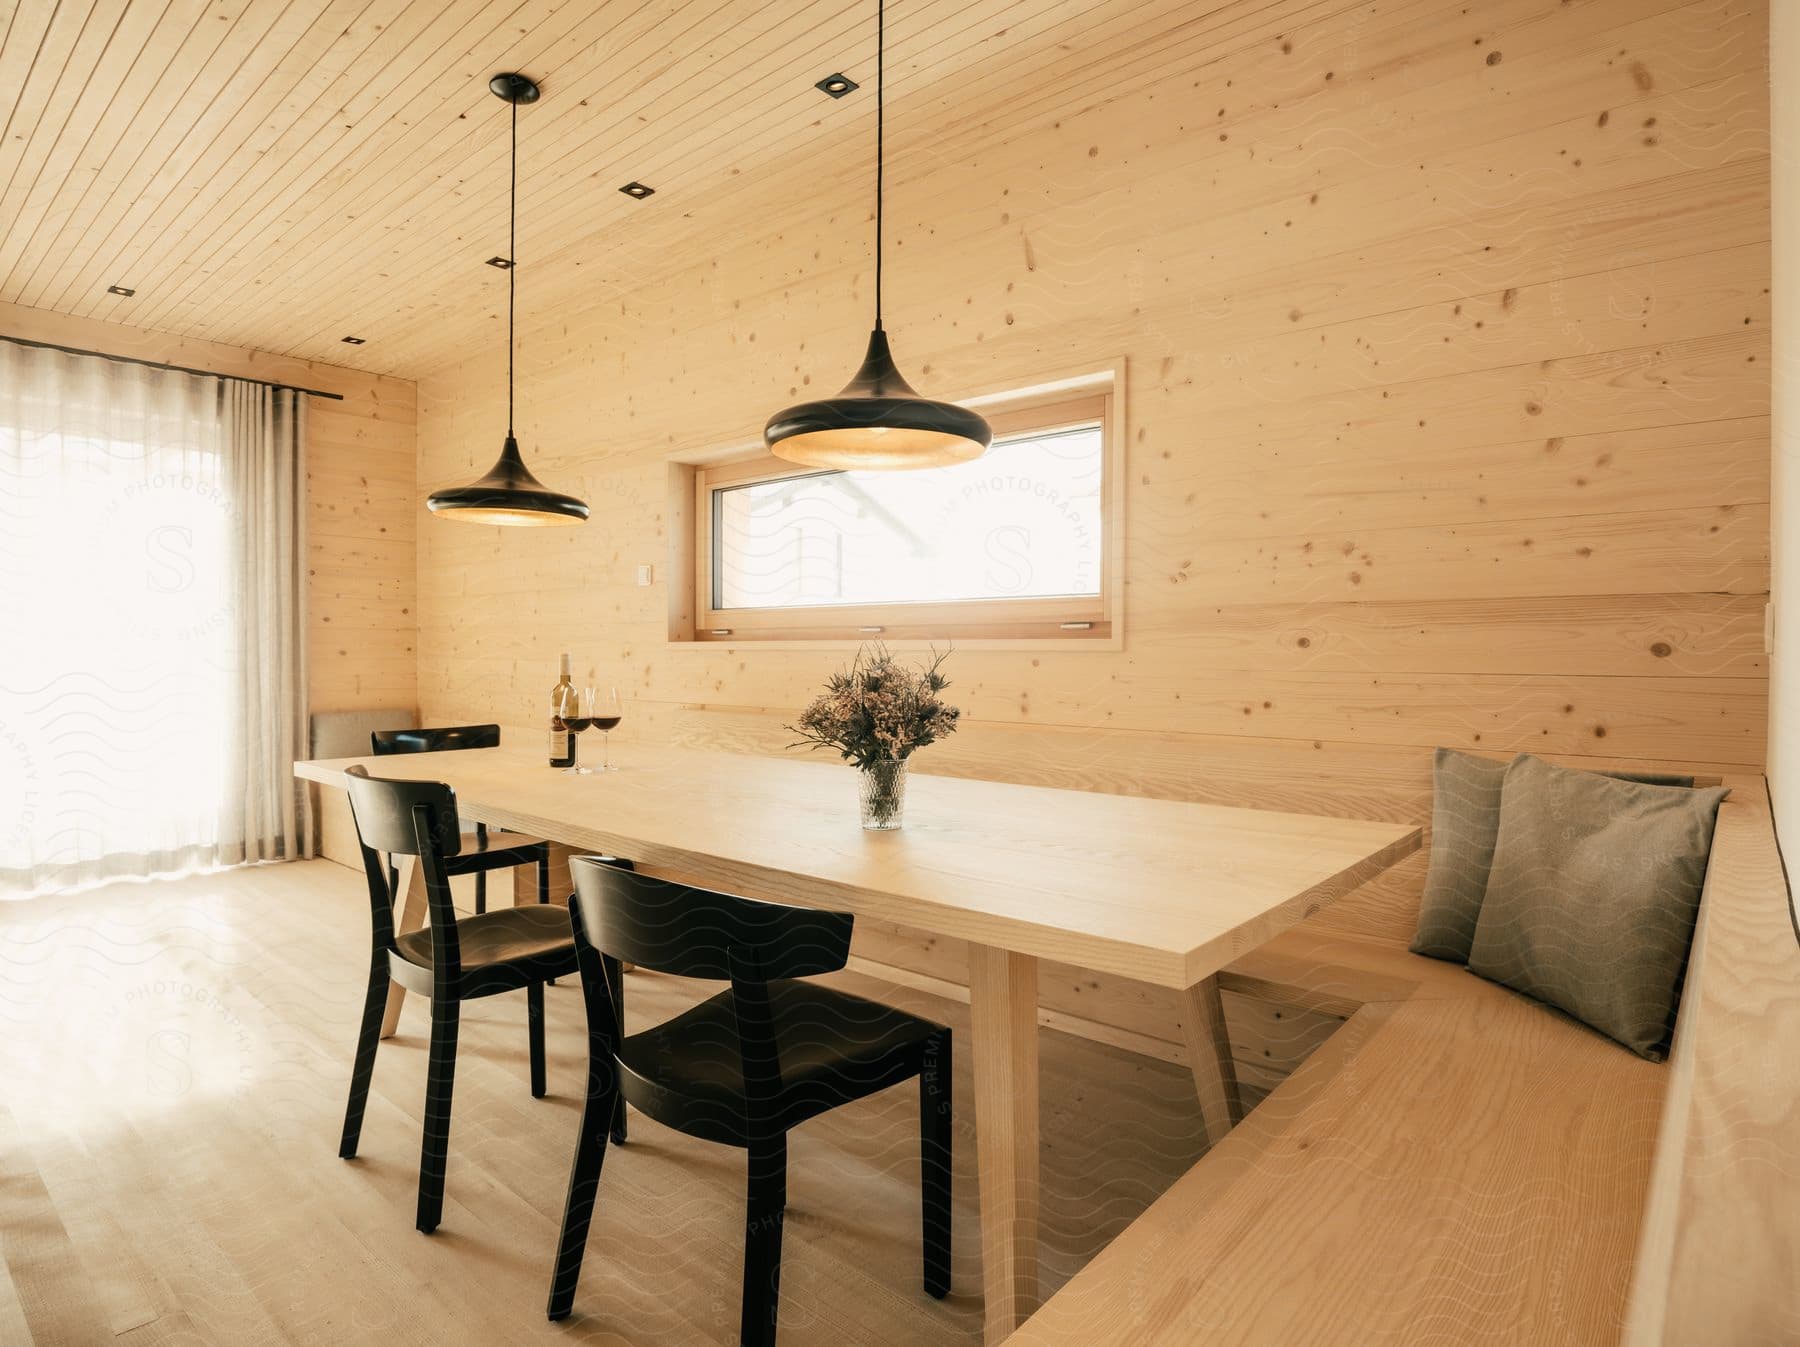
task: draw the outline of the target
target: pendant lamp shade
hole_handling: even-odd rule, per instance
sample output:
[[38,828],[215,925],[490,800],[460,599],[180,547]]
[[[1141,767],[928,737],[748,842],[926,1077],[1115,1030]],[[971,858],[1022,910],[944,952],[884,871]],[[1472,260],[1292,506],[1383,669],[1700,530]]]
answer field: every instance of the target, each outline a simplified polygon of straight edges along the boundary
[[911,388],[893,362],[885,331],[872,332],[864,363],[837,397],[799,404],[776,414],[768,423],[764,435],[773,453],[788,461],[825,468],[890,470],[930,467],[968,461],[982,456],[992,438],[989,426],[979,415],[956,405],[924,398]]
[[578,498],[549,490],[525,467],[513,429],[514,393],[514,315],[517,268],[516,239],[517,105],[536,101],[540,91],[535,83],[523,75],[509,72],[495,75],[488,86],[494,94],[512,105],[511,197],[509,210],[508,299],[508,406],[507,431],[500,456],[486,475],[466,487],[440,489],[426,499],[429,510],[451,519],[484,524],[510,526],[547,526],[580,524],[588,518],[589,507]]
[[581,499],[546,489],[523,463],[515,437],[507,435],[500,457],[486,475],[468,486],[438,490],[428,498],[428,507],[434,512],[467,522],[516,526],[548,526],[578,524],[588,519],[588,507]]
[[882,321],[882,246],[885,128],[885,0],[878,0],[877,163],[874,327],[862,366],[838,396],[792,406],[771,416],[764,429],[765,443],[776,457],[803,465],[842,470],[900,470],[935,467],[978,459],[990,445],[993,433],[984,419],[968,409],[920,396],[907,382],[894,363]]

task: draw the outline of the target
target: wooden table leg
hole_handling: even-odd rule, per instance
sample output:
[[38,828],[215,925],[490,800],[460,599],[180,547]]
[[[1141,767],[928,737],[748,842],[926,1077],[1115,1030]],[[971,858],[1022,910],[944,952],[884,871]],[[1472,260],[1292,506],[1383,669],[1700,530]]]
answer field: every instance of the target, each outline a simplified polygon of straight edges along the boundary
[[1210,1149],[1220,1143],[1243,1115],[1218,981],[1214,974],[1182,993],[1180,1007],[1181,1025]]
[[[424,871],[415,856],[400,856],[396,886],[396,902],[395,937],[418,930],[425,924],[427,901]],[[387,1002],[383,1017],[380,1037],[391,1038],[396,1031],[406,991],[398,982],[390,982]]]
[[985,1309],[985,1343],[997,1344],[1011,1334],[1038,1307],[1039,1129],[1039,1085],[1037,1028],[1037,959],[994,948],[971,944],[968,950]]

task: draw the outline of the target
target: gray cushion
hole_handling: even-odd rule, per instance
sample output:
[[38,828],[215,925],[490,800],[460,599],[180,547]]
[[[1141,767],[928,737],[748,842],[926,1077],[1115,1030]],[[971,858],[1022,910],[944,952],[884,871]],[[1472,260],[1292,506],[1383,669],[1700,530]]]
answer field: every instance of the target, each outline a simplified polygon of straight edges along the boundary
[[[1414,953],[1466,964],[1488,882],[1499,827],[1502,787],[1509,764],[1440,747],[1434,755],[1434,793],[1430,858],[1415,935],[1409,947]],[[1665,774],[1606,773],[1619,779],[1659,785],[1691,787],[1694,778]]]
[[1506,769],[1496,847],[1469,959],[1470,970],[1556,1006],[1652,1060],[1662,1060],[1669,1039],[1701,894],[1716,816],[1727,789],[1683,789],[1632,783],[1558,767],[1523,754]]

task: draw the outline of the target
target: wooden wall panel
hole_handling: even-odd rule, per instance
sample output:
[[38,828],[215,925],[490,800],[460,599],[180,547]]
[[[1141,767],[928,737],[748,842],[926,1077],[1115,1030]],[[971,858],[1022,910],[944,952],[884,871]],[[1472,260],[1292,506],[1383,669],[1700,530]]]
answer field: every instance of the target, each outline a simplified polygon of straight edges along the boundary
[[313,711],[348,710],[417,703],[417,648],[415,527],[420,511],[416,489],[415,391],[409,382],[347,369],[0,303],[0,332],[28,339],[209,370],[225,375],[282,381],[344,395],[342,402],[309,398],[307,460],[309,699]]
[[[1768,778],[1776,828],[1791,850],[1800,838],[1800,542],[1795,539],[1800,520],[1800,231],[1800,175],[1781,173],[1773,191],[1773,309],[1780,319],[1774,333],[1772,492],[1772,626],[1774,641]],[[1789,5],[1771,15],[1772,140],[1776,157],[1788,164],[1800,157],[1800,11]]]
[[[1769,675],[1762,634],[1769,568],[1769,159],[1762,0],[1599,0],[1583,5],[1376,0],[1366,5],[1282,10],[1265,29],[1234,5],[1130,43],[1109,26],[997,111],[948,124],[929,144],[902,131],[890,164],[889,326],[903,367],[934,394],[963,397],[1126,361],[1126,605],[1122,651],[962,650],[950,662],[964,732],[920,756],[919,769],[1425,822],[1432,746],[1543,752],[1574,763],[1680,763],[1717,772],[1763,762]],[[537,734],[559,650],[623,690],[627,736],[785,752],[783,726],[846,650],[671,643],[667,583],[682,527],[669,460],[754,443],[768,411],[846,378],[859,352],[870,278],[866,203],[823,181],[807,192],[774,168],[764,182],[734,183],[730,227],[714,219],[702,248],[621,246],[607,300],[530,323],[521,344],[520,433],[535,471],[593,503],[583,531],[505,532],[426,521],[419,532],[421,695],[428,718],[498,718],[515,734]],[[420,381],[421,483],[428,486],[485,468],[501,424],[499,356],[485,353]],[[1326,927],[1401,939],[1414,920],[1423,856],[1315,919]],[[1113,988],[1115,1028],[1145,1022]],[[1131,79],[1106,80],[1130,51]]]
[[[1504,45],[1446,44],[1467,18],[1457,6],[1374,5],[1347,52],[1336,15],[1233,60],[1230,93],[1210,68],[1171,69],[1145,106],[1101,102],[961,163],[949,154],[895,190],[894,338],[909,369],[948,394],[996,388],[1124,352],[1129,360],[1128,612],[1123,653],[963,652],[952,661],[961,699],[981,722],[1293,741],[1425,747],[1438,744],[1757,764],[1767,695],[1760,619],[1768,565],[1768,171],[1758,5],[1712,3],[1520,11]],[[807,222],[803,205],[747,215],[748,231],[699,266],[527,335],[520,402],[529,456],[543,475],[592,499],[596,523],[578,534],[504,535],[429,521],[421,532],[421,656],[429,715],[490,715],[531,727],[561,647],[623,682],[641,732],[683,704],[796,709],[837,653],[672,647],[665,638],[670,452],[744,443],[790,391],[839,379],[853,357],[864,221],[841,214]],[[422,384],[423,482],[452,479],[489,456],[499,387],[486,357]],[[659,568],[655,587],[631,587],[636,562]],[[1318,36],[1317,71],[1297,73]],[[1323,78],[1356,66],[1356,86]]]

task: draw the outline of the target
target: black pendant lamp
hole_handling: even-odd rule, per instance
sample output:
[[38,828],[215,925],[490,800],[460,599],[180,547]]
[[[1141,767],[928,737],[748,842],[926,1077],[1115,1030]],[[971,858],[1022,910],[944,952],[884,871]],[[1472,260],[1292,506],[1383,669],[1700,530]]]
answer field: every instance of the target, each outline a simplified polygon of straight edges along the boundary
[[469,486],[434,491],[427,499],[429,510],[451,519],[477,523],[511,526],[573,525],[586,521],[590,509],[581,499],[546,489],[525,467],[513,430],[514,379],[514,314],[516,294],[517,255],[516,250],[517,114],[519,104],[535,102],[541,93],[536,83],[520,73],[501,73],[490,79],[490,91],[512,105],[511,120],[512,128],[509,254],[505,260],[508,279],[508,425],[502,453],[490,472]]
[[885,0],[878,0],[877,160],[875,288],[875,322],[863,364],[848,385],[836,397],[799,404],[775,414],[765,426],[765,443],[776,457],[801,464],[834,469],[916,469],[958,463],[981,457],[992,441],[991,429],[982,417],[962,407],[925,398],[912,389],[895,366],[881,318],[885,71]]

